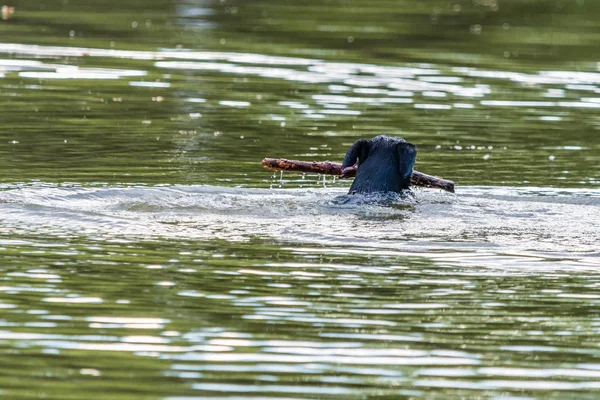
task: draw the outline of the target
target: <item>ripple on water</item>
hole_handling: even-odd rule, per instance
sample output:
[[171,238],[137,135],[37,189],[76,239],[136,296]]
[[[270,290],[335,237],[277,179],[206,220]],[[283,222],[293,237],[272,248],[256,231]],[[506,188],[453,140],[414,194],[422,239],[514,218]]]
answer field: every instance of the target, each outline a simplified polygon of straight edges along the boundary
[[[329,93],[314,95],[315,107],[309,104],[300,105],[307,108],[300,114],[309,119],[325,119],[329,116],[365,116],[362,107],[388,105],[411,107],[416,110],[439,111],[458,109],[473,109],[475,105],[468,102],[452,102],[458,98],[480,99],[479,105],[485,107],[519,109],[547,109],[556,113],[538,118],[539,122],[559,122],[566,117],[559,114],[582,109],[594,109],[600,107],[595,98],[581,97],[578,92],[597,92],[600,81],[600,73],[569,71],[539,71],[535,73],[489,70],[472,67],[443,68],[428,64],[422,65],[384,66],[365,63],[332,62],[310,58],[268,56],[260,54],[224,52],[199,52],[175,50],[141,51],[72,47],[42,46],[8,43],[0,43],[0,53],[29,57],[119,58],[154,62],[154,67],[168,71],[214,71],[222,74],[250,76],[319,85],[328,83]],[[61,64],[47,64],[40,61],[6,59],[0,61],[0,75],[15,71],[24,79],[126,79],[148,75],[148,70],[135,70],[83,67]],[[501,97],[504,90],[497,90],[497,81],[539,87],[539,95],[517,100],[508,100]],[[165,74],[163,81],[130,81],[129,85],[140,88],[170,88],[169,74]],[[220,107],[254,107],[247,99],[219,100]],[[561,99],[569,96],[569,101],[539,101],[540,97]],[[339,105],[351,106],[355,109],[338,109]],[[427,102],[417,100],[418,96],[431,100]],[[199,99],[190,98],[191,103]],[[293,109],[298,105],[287,105]],[[346,95],[351,91],[355,96]]]
[[[263,398],[406,396],[422,397],[438,388],[447,393],[489,395],[598,390],[598,354],[593,345],[598,334],[598,234],[600,196],[592,190],[497,187],[462,187],[456,196],[425,189],[408,198],[348,198],[342,189],[266,190],[201,186],[121,186],[72,184],[1,185],[0,222],[6,232],[28,238],[4,240],[0,245],[16,269],[4,273],[0,340],[16,349],[41,350],[46,364],[67,354],[97,353],[138,365],[131,357],[144,357],[144,372],[158,364],[164,376],[145,381],[148,385],[165,377],[183,382],[194,397]],[[176,71],[217,74],[313,85],[319,94],[279,101],[264,117],[283,128],[296,115],[309,119],[350,118],[386,107],[423,113],[535,110],[527,119],[554,125],[573,120],[575,111],[598,108],[599,74],[562,71],[517,72],[424,65],[385,66],[244,53],[161,50],[153,52],[0,44],[0,52],[14,56],[44,58],[117,58],[149,61],[140,69],[96,68],[19,59],[0,60],[0,77],[15,74],[29,83],[43,79],[120,79],[131,91],[177,88]],[[184,96],[187,105],[215,107],[232,112],[258,108],[261,99],[205,94]],[[114,371],[90,356],[73,370],[84,378],[108,378]],[[528,92],[518,100],[504,98],[499,84],[526,85]],[[453,150],[485,150],[477,158],[496,157],[490,145],[451,143]],[[584,152],[588,147],[576,142],[548,146],[547,151]],[[27,256],[44,261],[43,268],[18,268]],[[185,243],[186,249],[161,257],[170,242]],[[150,68],[164,72],[160,81],[143,81]],[[187,109],[185,115],[199,121],[207,116]],[[76,248],[74,237],[97,244]],[[278,243],[275,249],[262,250],[262,243]],[[42,90],[42,85],[29,84],[27,90]],[[57,243],[46,243],[39,238],[58,238]],[[318,147],[302,153],[320,155]],[[248,253],[246,244],[261,242]],[[21,312],[33,303],[36,309]]]
[[[597,213],[590,212],[600,205],[600,197],[594,191],[532,188],[464,188],[455,196],[429,190],[416,190],[414,198],[388,199],[384,201],[338,201],[349,198],[338,189],[278,190],[244,189],[203,186],[187,186],[111,188],[79,187],[67,188],[32,186],[0,192],[1,219],[4,226],[31,232],[75,232],[93,235],[100,233],[116,237],[219,238],[230,240],[246,240],[256,237],[275,238],[297,243],[310,243],[388,249],[397,253],[417,254],[467,264],[507,265],[514,264],[517,253],[522,257],[519,262],[542,268],[546,257],[561,257],[565,267],[579,265],[586,268],[597,263]],[[239,272],[246,274],[251,273],[251,268]],[[463,252],[474,250],[469,256]]]

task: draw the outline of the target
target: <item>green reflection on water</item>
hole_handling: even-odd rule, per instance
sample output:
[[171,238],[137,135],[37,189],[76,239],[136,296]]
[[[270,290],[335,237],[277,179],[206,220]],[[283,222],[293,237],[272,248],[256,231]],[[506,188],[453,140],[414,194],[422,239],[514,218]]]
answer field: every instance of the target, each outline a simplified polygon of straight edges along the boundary
[[[160,398],[164,396],[200,396],[240,389],[274,395],[291,389],[298,398],[313,398],[311,391],[328,398],[336,393],[345,398],[392,395],[403,389],[458,396],[490,396],[505,393],[535,393],[519,387],[522,377],[540,376],[547,386],[567,384],[567,390],[545,394],[545,398],[569,397],[568,385],[593,385],[599,353],[596,349],[598,295],[580,293],[581,288],[598,286],[598,274],[567,277],[560,273],[535,274],[524,271],[497,271],[486,268],[442,267],[422,258],[350,252],[340,248],[292,248],[264,242],[238,243],[153,242],[115,243],[74,238],[58,242],[26,238],[1,248],[4,267],[0,297],[3,310],[1,337],[4,365],[0,380],[5,395],[11,398],[79,398],[93,390],[102,390],[94,398]],[[500,380],[514,380],[515,388],[501,388]]]
[[[82,79],[68,80],[24,78],[8,71],[3,82],[2,180],[6,182],[35,179],[46,181],[240,184],[266,187],[270,175],[258,165],[263,156],[341,160],[349,144],[359,137],[370,137],[383,132],[404,136],[419,145],[418,169],[455,179],[460,184],[510,184],[574,186],[594,184],[598,177],[597,109],[579,108],[508,106],[500,107],[481,106],[479,100],[451,95],[440,99],[415,95],[414,103],[448,104],[465,102],[475,107],[432,110],[416,108],[411,104],[353,105],[360,115],[327,115],[321,119],[307,118],[301,111],[277,104],[282,101],[294,101],[313,106],[313,96],[329,92],[329,83],[296,82],[258,76],[183,69],[156,68],[153,61],[94,57],[41,58],[46,63],[145,71],[146,77],[98,81]],[[537,1],[527,4],[498,4],[494,2],[380,2],[367,6],[351,2],[283,4],[279,3],[153,3],[152,8],[129,2],[125,9],[92,6],[86,1],[57,7],[54,3],[22,4],[12,18],[0,25],[5,42],[122,49],[148,50],[179,47],[192,49],[294,56],[312,59],[403,66],[429,64],[443,76],[457,77],[454,67],[473,67],[490,71],[513,71],[537,75],[538,71],[595,71],[596,50],[588,36],[595,35],[595,28],[589,25],[598,8],[588,2],[579,5]],[[564,85],[516,82],[493,78],[462,78],[464,86],[489,85],[494,100],[543,101],[547,89],[563,90]],[[568,88],[560,100],[575,102],[594,93]],[[130,87],[129,81],[149,82],[158,81],[170,84],[165,88]],[[229,107],[221,101],[251,102],[249,107]],[[185,98],[205,98],[205,103],[188,103]],[[564,150],[564,146],[581,150]]]
[[[375,1],[285,2],[137,1],[97,3],[71,0],[67,2],[20,1],[12,18],[0,22],[2,43],[142,51],[209,51],[220,55],[212,69],[161,67],[161,59],[81,55],[77,56],[1,53],[9,62],[42,62],[46,72],[72,67],[142,72],[146,75],[98,79],[57,79],[22,76],[23,70],[0,69],[0,115],[0,181],[7,184],[32,181],[85,184],[197,184],[256,187],[279,186],[279,176],[263,170],[259,162],[265,156],[339,161],[355,139],[385,133],[404,136],[419,146],[418,170],[454,179],[458,185],[596,187],[599,177],[598,109],[582,107],[597,104],[598,77],[592,76],[565,81],[550,80],[544,71],[597,73],[599,4],[589,1]],[[376,251],[356,245],[329,247],[266,239],[246,228],[245,241],[141,239],[101,233],[78,238],[56,226],[2,229],[0,309],[1,394],[8,398],[138,398],[246,396],[281,398],[415,398],[521,396],[544,398],[596,398],[598,386],[598,274],[575,251],[539,261],[549,266],[532,272],[518,267],[528,255],[494,254],[515,263],[515,270],[498,270],[474,249],[449,251],[451,262]],[[385,76],[386,70],[351,72],[348,79],[335,79],[356,66],[349,63],[424,70],[397,87],[369,86],[366,78]],[[483,97],[461,96],[458,91],[426,90],[407,95],[401,85],[431,80],[486,92]],[[269,60],[231,61],[223,53],[281,56],[291,65],[269,64]],[[319,176],[287,177],[284,188],[322,186]],[[319,100],[321,94],[363,99],[351,104]],[[326,67],[325,80],[289,79]],[[356,223],[358,230],[376,217],[367,215]],[[363,101],[376,98],[412,100],[391,102]],[[568,261],[582,269],[560,270]],[[320,113],[339,109],[355,112],[346,114]],[[271,68],[268,73],[252,71],[249,67]],[[327,186],[349,186],[329,179]],[[249,68],[241,74],[224,68]],[[411,238],[426,243],[431,237]]]

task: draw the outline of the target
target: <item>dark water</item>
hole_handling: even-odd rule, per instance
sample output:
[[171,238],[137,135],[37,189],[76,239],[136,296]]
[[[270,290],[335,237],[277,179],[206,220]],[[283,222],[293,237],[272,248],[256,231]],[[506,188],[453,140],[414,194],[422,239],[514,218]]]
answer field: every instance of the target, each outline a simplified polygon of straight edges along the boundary
[[[0,311],[0,396],[9,399],[472,399],[594,399],[600,397],[600,139],[599,4],[591,1],[300,1],[23,1],[0,22]],[[416,169],[456,180],[457,195],[418,189],[414,197],[380,203],[339,202],[350,182],[312,175],[275,174],[260,167],[263,156],[340,161],[354,140],[384,133],[404,137],[419,147]]]

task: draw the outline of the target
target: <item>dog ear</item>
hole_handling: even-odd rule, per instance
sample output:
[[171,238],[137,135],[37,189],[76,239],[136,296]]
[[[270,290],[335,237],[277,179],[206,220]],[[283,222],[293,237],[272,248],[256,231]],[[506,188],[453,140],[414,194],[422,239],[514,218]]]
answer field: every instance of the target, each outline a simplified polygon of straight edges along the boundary
[[358,165],[362,164],[367,159],[370,149],[370,144],[368,140],[364,139],[360,139],[356,141],[346,154],[342,164],[342,169],[353,166],[358,163]]
[[412,174],[413,169],[416,159],[417,150],[416,146],[407,142],[402,143],[398,143],[397,148],[399,156],[399,166],[398,164],[399,171],[403,179],[409,182]]

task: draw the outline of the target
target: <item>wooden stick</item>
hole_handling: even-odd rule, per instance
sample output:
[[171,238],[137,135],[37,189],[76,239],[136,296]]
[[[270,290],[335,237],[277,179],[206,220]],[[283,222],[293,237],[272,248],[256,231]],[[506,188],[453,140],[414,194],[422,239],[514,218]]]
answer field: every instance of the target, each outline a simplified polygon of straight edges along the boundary
[[[262,165],[266,168],[275,171],[314,173],[339,176],[343,178],[356,176],[357,166],[347,168],[342,171],[341,164],[328,161],[320,162],[311,162],[283,159],[266,158],[262,160]],[[441,189],[449,192],[454,193],[454,182],[426,174],[413,170],[411,178],[411,183],[416,186]]]

